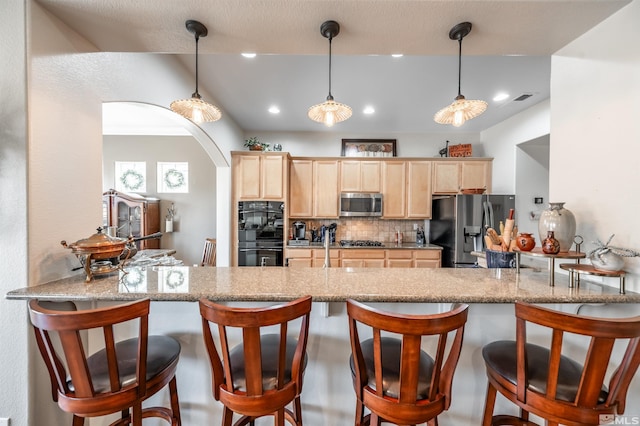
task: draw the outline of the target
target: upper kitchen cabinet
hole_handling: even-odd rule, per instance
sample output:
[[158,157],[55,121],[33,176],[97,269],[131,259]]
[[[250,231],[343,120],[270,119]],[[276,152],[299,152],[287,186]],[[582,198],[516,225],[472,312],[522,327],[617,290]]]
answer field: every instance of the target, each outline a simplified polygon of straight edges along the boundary
[[339,187],[338,183],[339,171],[339,164],[337,160],[316,160],[297,158],[290,161],[289,172],[289,218],[338,218]]
[[232,167],[234,191],[236,200],[263,200],[284,201],[286,196],[285,188],[288,181],[288,154],[271,152],[266,153],[260,152],[256,153],[250,152],[232,152]]
[[432,170],[432,163],[429,161],[407,161],[407,173],[408,177],[406,194],[407,198],[407,218],[420,218],[427,219],[431,218]]
[[404,160],[390,160],[384,162],[382,168],[382,183],[383,205],[383,218],[406,218],[406,190],[407,174]]
[[343,160],[340,162],[341,174],[340,188],[341,192],[381,192],[381,162],[377,160]]
[[339,165],[337,160],[315,160],[313,166],[313,217],[318,218],[338,218],[339,202],[338,180],[339,178]]
[[469,159],[465,160],[441,160],[433,162],[433,194],[454,194],[461,193],[463,189],[477,189],[481,188],[485,189],[487,193],[491,193],[492,177],[492,159]]
[[395,218],[402,219],[406,218],[427,219],[431,217],[431,182],[432,168],[431,161],[393,160],[386,160],[382,164],[383,217],[390,219]]
[[[140,195],[131,193],[124,193],[113,190],[103,193],[103,203],[106,208],[106,225],[116,227],[116,236],[122,238],[134,237],[134,239],[147,236],[155,233],[160,232],[160,199],[154,198],[144,197]],[[160,239],[155,238],[136,242],[138,249],[156,249],[160,248]]]
[[289,170],[289,197],[288,210],[290,218],[309,218],[313,217],[313,160],[294,159],[290,161]]

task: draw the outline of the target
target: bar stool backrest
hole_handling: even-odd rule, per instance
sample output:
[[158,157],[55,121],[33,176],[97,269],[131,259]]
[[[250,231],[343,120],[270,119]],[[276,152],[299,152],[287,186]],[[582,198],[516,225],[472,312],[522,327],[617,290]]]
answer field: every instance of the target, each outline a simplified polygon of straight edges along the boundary
[[[98,416],[125,410],[144,398],[146,390],[146,356],[148,333],[148,318],[150,303],[149,298],[126,304],[110,307],[79,311],[70,310],[66,311],[48,309],[44,307],[37,300],[30,300],[29,305],[30,318],[34,327],[38,348],[46,364],[56,391],[53,396],[63,410],[82,416],[87,415]],[[139,319],[135,378],[129,383],[121,383],[119,379],[117,353],[116,355],[113,325],[120,323]],[[97,328],[102,329],[107,359],[107,366],[110,385],[108,389],[100,389],[94,384],[87,361],[88,356],[81,335],[84,331]],[[63,349],[63,353],[54,345],[51,333],[56,333]]]
[[[351,340],[355,390],[358,401],[363,403],[379,419],[398,424],[417,424],[426,422],[450,407],[452,395],[452,381],[461,351],[464,329],[467,318],[468,304],[455,304],[450,312],[428,315],[407,315],[382,311],[348,299],[347,304]],[[371,370],[367,365],[365,354],[367,350],[363,349],[364,333],[359,327],[367,330],[373,341],[373,373],[375,377],[369,377]],[[392,333],[401,342],[398,359],[389,362],[390,340],[385,340],[386,333]],[[433,336],[437,342],[432,358],[422,351],[423,341],[425,336]],[[399,365],[397,376],[392,378],[384,369],[390,365],[394,368]],[[398,382],[392,391],[388,383],[391,379]],[[425,378],[420,369],[426,371],[429,376]]]

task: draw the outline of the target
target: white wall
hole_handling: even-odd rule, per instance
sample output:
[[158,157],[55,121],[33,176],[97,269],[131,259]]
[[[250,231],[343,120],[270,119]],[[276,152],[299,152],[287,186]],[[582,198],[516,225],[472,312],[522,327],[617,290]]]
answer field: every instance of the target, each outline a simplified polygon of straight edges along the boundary
[[[551,108],[550,196],[555,200],[565,201],[567,206],[576,216],[578,234],[584,237],[587,251],[592,249],[595,238],[606,239],[612,234],[616,234],[613,244],[640,250],[640,229],[637,225],[640,202],[637,185],[640,180],[638,157],[640,153],[640,117],[638,103],[640,96],[640,49],[636,46],[640,36],[640,1],[635,0],[605,21],[559,51],[552,57]],[[628,289],[640,292],[640,258],[627,258],[624,268],[633,273],[627,279]]]
[[550,104],[548,99],[542,101],[528,109],[482,132],[481,139],[487,157],[493,157],[493,175],[492,180],[493,192],[499,194],[510,194],[515,193],[515,185],[516,145],[548,135],[550,130]]
[[[514,193],[518,194],[516,200],[517,224],[520,232],[532,233],[539,247],[543,240],[538,233],[538,225],[540,213],[548,207],[549,199],[549,134],[545,136],[520,144],[516,148],[516,189]],[[536,197],[543,198],[543,204],[537,204],[533,202]]]
[[245,138],[256,136],[262,141],[273,145],[279,142],[282,146],[282,150],[288,152],[293,156],[328,157],[337,157],[341,156],[342,139],[397,139],[397,157],[439,157],[438,151],[445,147],[447,139],[451,145],[462,144],[472,144],[474,157],[485,157],[485,152],[478,133],[466,133],[462,132],[454,135],[448,134],[413,134],[407,133],[391,134],[369,134],[365,131],[357,134],[327,132],[322,125],[318,125],[318,132],[310,133],[306,132],[292,133],[266,132],[251,132],[245,134]]
[[0,91],[2,99],[0,110],[0,185],[0,240],[2,247],[0,254],[0,269],[3,275],[0,284],[0,367],[0,418],[11,418],[11,426],[27,426],[29,422],[28,410],[34,400],[30,396],[29,377],[30,371],[29,366],[32,358],[27,331],[27,318],[24,304],[6,300],[3,295],[17,286],[24,286],[27,281],[27,188],[26,184],[27,162],[27,83],[25,59],[27,55],[26,32],[27,27],[25,3],[21,1],[3,2],[0,17],[0,61],[3,69],[0,73]]
[[[115,187],[114,171],[115,161],[145,161],[147,166],[147,192],[142,195],[160,199],[160,229],[164,234],[160,242],[162,248],[173,248],[177,250],[175,257],[182,260],[185,265],[200,264],[205,237],[216,238],[216,167],[196,139],[190,136],[103,136],[103,192]],[[185,162],[189,163],[189,193],[158,193],[157,188],[157,162],[175,162]],[[164,220],[168,209],[173,203],[176,210],[174,232],[166,234]]]

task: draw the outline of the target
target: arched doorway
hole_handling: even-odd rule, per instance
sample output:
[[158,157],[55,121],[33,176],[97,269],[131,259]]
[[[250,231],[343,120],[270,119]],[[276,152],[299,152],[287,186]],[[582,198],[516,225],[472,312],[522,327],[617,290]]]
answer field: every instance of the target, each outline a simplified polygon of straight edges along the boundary
[[[206,156],[202,155],[196,156],[196,160],[201,163],[207,158],[206,164],[214,170],[206,169],[206,173],[202,172],[207,166],[201,166],[196,180],[215,180],[215,185],[205,191],[202,185],[199,193],[195,193],[190,197],[182,197],[184,209],[189,209],[190,219],[183,223],[183,233],[178,232],[167,236],[169,243],[181,245],[186,265],[197,263],[197,258],[206,237],[218,238],[218,265],[226,267],[229,263],[229,233],[230,213],[229,209],[230,191],[230,165],[211,136],[196,124],[174,113],[165,107],[139,102],[105,102],[103,106],[103,140],[131,146],[131,142],[139,141],[153,151],[153,139],[157,141],[159,150],[164,146],[164,152],[170,152],[161,142],[183,141],[182,151],[187,151],[189,144],[196,144],[199,150],[204,150]],[[138,160],[147,156],[155,164],[148,164],[147,168],[154,167],[157,160],[167,161],[167,154],[163,157],[156,152],[146,151],[139,147],[135,156]],[[104,182],[102,186],[109,187],[114,178],[108,173],[112,164],[103,164],[103,176],[109,176],[110,182]],[[108,163],[113,161],[113,150],[103,147],[104,156],[103,160]],[[209,226],[204,220],[214,220],[215,226]],[[176,205],[179,217],[181,206]],[[162,212],[166,212],[161,200]],[[203,206],[198,209],[198,202]],[[176,257],[181,258],[179,251]],[[213,198],[206,200],[209,195]],[[213,177],[208,178],[210,172]]]

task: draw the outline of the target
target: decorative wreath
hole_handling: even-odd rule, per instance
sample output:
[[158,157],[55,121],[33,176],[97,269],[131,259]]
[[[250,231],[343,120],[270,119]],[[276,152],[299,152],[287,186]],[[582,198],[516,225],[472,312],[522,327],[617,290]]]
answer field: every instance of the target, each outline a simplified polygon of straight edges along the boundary
[[125,188],[129,190],[137,190],[141,188],[144,183],[144,176],[140,173],[132,169],[129,169],[120,176],[120,180]]
[[137,270],[132,269],[125,272],[125,273],[121,278],[122,284],[127,288],[135,289],[144,282],[145,278],[144,274]]
[[184,184],[185,179],[183,173],[175,169],[171,169],[165,172],[164,181],[167,187],[171,189],[181,188]]
[[167,274],[166,279],[166,284],[169,288],[174,289],[175,289],[181,286],[184,282],[184,275],[182,271],[176,270],[172,270]]

